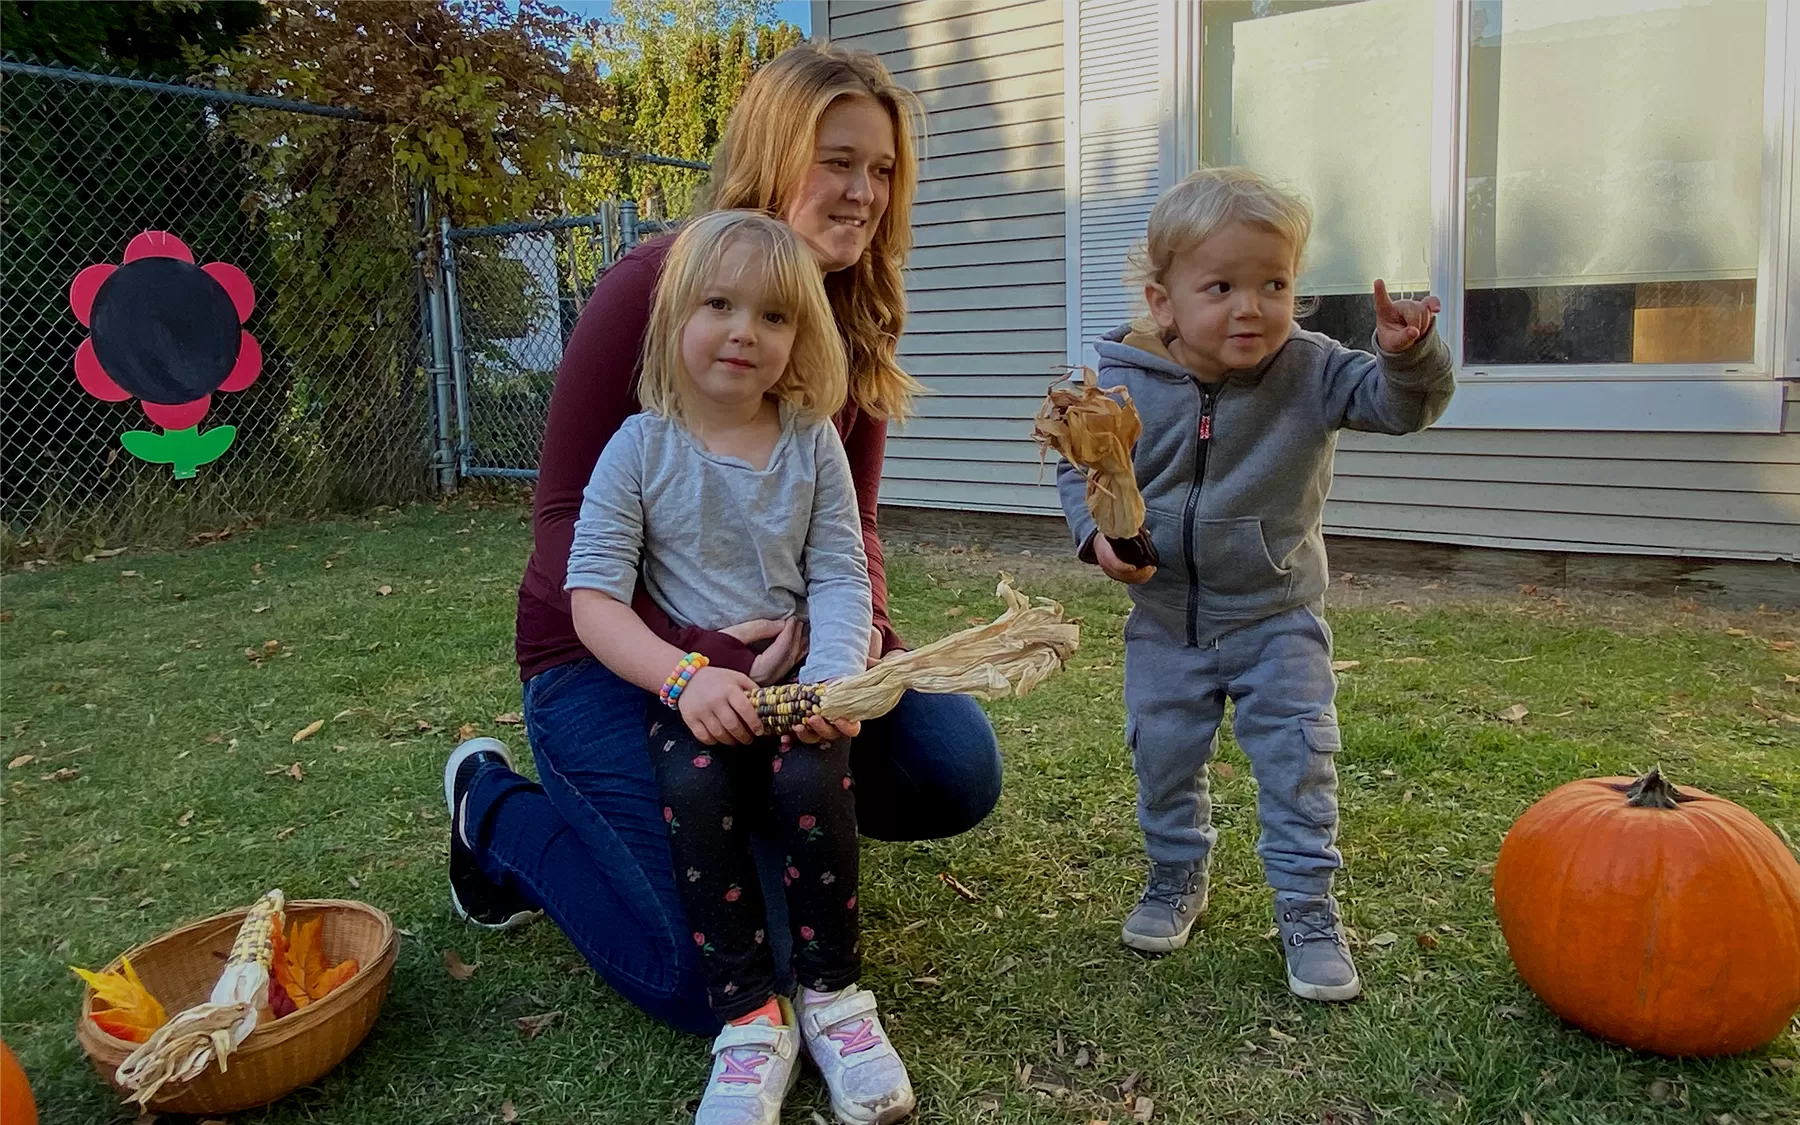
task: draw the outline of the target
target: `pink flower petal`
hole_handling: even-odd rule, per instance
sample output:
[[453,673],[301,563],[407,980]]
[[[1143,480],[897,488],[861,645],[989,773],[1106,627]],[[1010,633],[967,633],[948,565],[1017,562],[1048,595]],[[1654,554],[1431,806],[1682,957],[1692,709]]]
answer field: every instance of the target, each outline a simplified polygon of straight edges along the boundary
[[166,257],[193,263],[193,254],[184,242],[170,232],[162,231],[144,231],[133,238],[126,248],[123,259],[125,263],[148,257]]
[[69,302],[74,315],[84,327],[89,325],[93,302],[102,284],[118,268],[108,263],[99,263],[86,267],[76,275],[71,284],[69,294]]
[[259,344],[255,337],[246,331],[240,331],[240,353],[234,366],[218,390],[229,392],[237,392],[248,388],[259,377],[262,366],[262,355]]
[[132,396],[130,392],[120,387],[104,370],[94,350],[91,338],[83,340],[79,346],[74,359],[74,368],[79,383],[87,393],[103,401],[120,402],[129,400]]
[[202,269],[220,283],[230,297],[236,309],[240,323],[247,321],[255,306],[254,288],[246,273],[237,266],[222,261],[205,264]]
[[167,430],[182,430],[196,426],[205,416],[210,406],[210,394],[191,402],[180,404],[160,404],[140,400],[140,404],[146,416],[154,423]]

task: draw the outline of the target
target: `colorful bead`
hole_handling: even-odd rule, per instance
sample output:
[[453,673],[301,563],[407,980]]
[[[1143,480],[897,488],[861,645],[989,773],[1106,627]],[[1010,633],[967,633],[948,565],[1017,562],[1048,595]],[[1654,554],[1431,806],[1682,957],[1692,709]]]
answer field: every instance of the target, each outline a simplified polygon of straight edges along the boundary
[[708,666],[709,662],[707,657],[697,651],[685,655],[666,680],[659,694],[662,702],[670,708],[676,708],[681,694],[698,671]]

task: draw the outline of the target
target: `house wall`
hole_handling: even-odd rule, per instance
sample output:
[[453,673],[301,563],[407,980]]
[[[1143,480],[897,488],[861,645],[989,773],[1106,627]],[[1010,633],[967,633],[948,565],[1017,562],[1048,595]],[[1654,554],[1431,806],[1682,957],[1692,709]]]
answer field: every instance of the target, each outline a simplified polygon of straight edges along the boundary
[[[879,4],[832,1],[814,26],[835,41],[874,50],[927,107],[931,136],[915,220],[916,247],[908,277],[911,314],[901,350],[905,366],[938,392],[922,402],[918,417],[890,438],[883,503],[968,510],[1057,513],[1056,498],[1029,437],[1031,416],[1066,349],[1063,0],[932,0]],[[1789,384],[1783,434],[1706,434],[1440,429],[1405,439],[1344,434],[1325,525],[1331,533],[1538,549],[1800,559],[1800,384]],[[1084,163],[1070,182],[1094,192],[1098,172]],[[1101,21],[1120,4],[1078,0]]]

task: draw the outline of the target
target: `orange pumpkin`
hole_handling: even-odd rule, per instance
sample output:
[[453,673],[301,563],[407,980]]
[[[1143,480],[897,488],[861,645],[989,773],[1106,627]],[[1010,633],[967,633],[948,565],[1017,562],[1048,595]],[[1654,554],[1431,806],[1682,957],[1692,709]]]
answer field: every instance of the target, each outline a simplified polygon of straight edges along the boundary
[[0,1125],[36,1125],[38,1118],[34,1099],[26,1075],[10,1048],[0,1041]]
[[1655,769],[1641,779],[1613,777],[1575,781],[1550,792],[1521,816],[1504,839],[1494,871],[1495,904],[1502,932],[1520,976],[1554,1013],[1585,1030],[1636,1049],[1674,1056],[1708,1056],[1743,1052],[1778,1037],[1800,1006],[1800,863],[1755,815],[1735,803],[1665,781]]

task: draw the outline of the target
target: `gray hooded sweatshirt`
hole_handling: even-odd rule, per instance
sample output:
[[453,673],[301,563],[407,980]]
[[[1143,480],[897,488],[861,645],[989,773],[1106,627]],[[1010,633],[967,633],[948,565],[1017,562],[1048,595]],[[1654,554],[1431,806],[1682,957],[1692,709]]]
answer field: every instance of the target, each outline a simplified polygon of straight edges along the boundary
[[[1226,632],[1301,606],[1321,607],[1328,576],[1321,521],[1340,428],[1400,435],[1423,430],[1443,414],[1455,387],[1450,350],[1435,333],[1400,354],[1352,350],[1321,334],[1294,328],[1285,344],[1256,368],[1231,373],[1217,383],[1203,383],[1172,358],[1160,339],[1124,326],[1109,333],[1097,344],[1101,387],[1127,387],[1145,426],[1133,459],[1147,510],[1146,523],[1161,563],[1151,581],[1127,588],[1139,610],[1191,645],[1207,645]],[[1083,560],[1093,562],[1094,521],[1086,509],[1084,476],[1065,461],[1058,468],[1059,496]]]

